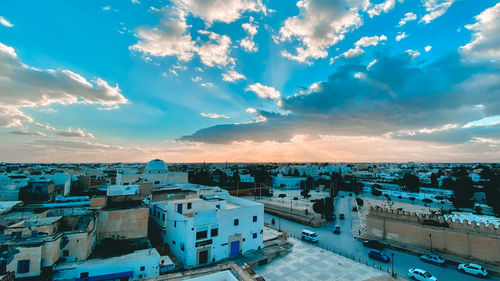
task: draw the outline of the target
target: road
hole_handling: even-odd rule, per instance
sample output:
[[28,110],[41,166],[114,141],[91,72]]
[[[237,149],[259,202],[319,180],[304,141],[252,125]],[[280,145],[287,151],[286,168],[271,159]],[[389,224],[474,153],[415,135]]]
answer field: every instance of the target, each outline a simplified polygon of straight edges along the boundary
[[[285,230],[289,233],[295,235],[300,235],[302,229],[309,228],[318,234],[319,240],[319,245],[323,245],[330,250],[334,249],[335,253],[341,252],[344,257],[346,252],[349,258],[355,257],[356,260],[361,259],[362,262],[368,261],[370,265],[375,264],[376,267],[382,266],[385,271],[391,268],[391,264],[384,263],[368,258],[368,253],[370,249],[363,246],[362,243],[353,237],[350,230],[353,219],[356,220],[357,213],[351,211],[348,193],[340,192],[336,199],[335,206],[335,213],[337,216],[337,220],[318,228],[312,228],[267,214],[265,214],[265,222],[271,224],[272,219],[275,218],[275,226]],[[394,253],[394,270],[398,275],[406,278],[408,269],[413,268],[420,268],[425,270],[436,276],[438,280],[442,281],[475,280],[482,280],[474,276],[463,274],[457,271],[455,266],[448,265],[443,267],[423,262],[417,256],[397,251],[387,249],[383,251],[390,256]],[[341,234],[333,234],[332,231],[335,224],[339,224],[341,228]],[[341,213],[345,214],[345,220],[339,220],[337,215]],[[500,278],[490,276],[489,280],[500,281]],[[342,199],[341,195],[345,195]]]

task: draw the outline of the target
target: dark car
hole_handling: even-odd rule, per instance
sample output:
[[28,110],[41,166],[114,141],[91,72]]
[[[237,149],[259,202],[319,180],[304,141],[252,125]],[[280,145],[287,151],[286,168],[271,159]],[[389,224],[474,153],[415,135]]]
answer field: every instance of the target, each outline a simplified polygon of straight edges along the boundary
[[386,262],[386,263],[390,262],[390,257],[383,252],[384,251],[376,250],[370,250],[368,254],[369,257],[375,259],[380,260],[378,261]]
[[339,219],[343,220],[345,218],[343,213],[339,214]]
[[333,232],[335,234],[340,234],[340,225],[335,225]]
[[358,212],[358,209],[355,205],[352,209],[352,211],[356,212],[357,210]]
[[380,250],[381,250],[387,247],[386,246],[385,244],[375,240],[367,240],[363,242],[363,245],[366,247],[375,249]]
[[419,258],[423,261],[431,263],[438,265],[444,265],[446,260],[441,257],[436,255],[423,255]]

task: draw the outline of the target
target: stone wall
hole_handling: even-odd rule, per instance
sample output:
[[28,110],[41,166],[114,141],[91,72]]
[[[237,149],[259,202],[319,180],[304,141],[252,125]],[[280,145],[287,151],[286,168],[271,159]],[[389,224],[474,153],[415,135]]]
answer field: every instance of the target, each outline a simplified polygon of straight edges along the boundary
[[[445,219],[439,216],[419,215],[412,213],[396,210],[390,210],[377,207],[371,207],[366,218],[367,230],[367,235],[372,238],[383,239],[389,240],[413,246],[430,250],[432,243],[432,248],[441,252],[481,261],[496,265],[500,265],[500,230],[491,223],[487,228],[484,223],[477,224],[475,221],[469,223],[466,219],[461,222],[458,220]],[[430,224],[441,225],[441,226],[428,225]]]

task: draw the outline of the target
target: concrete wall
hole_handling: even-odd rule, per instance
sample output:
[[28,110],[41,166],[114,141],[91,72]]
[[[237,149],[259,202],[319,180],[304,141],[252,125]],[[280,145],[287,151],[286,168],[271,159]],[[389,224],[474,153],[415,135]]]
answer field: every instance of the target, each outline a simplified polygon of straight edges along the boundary
[[101,210],[98,215],[97,238],[99,240],[106,238],[111,238],[118,237],[128,239],[147,237],[148,225],[148,220],[149,212],[147,207],[138,207],[137,208],[123,209],[117,209]]
[[[41,263],[40,265],[42,254],[42,246],[37,246],[35,247],[16,247],[17,252],[12,260],[7,264],[6,269],[7,272],[11,271],[15,273],[17,279],[18,278],[38,276],[41,274]],[[29,272],[23,273],[18,273],[18,260],[30,260],[29,267]]]
[[[430,249],[432,242],[432,248],[441,252],[481,261],[497,265],[500,265],[500,230],[491,224],[486,228],[482,222],[479,226],[473,221],[470,225],[466,220],[462,223],[450,219],[446,222],[450,227],[439,227],[426,225],[422,224],[424,220],[429,219],[424,216],[420,216],[403,212],[399,212],[383,209],[370,208],[366,220],[368,236],[380,239],[385,239],[425,249]],[[446,221],[442,218],[437,218],[442,224]]]

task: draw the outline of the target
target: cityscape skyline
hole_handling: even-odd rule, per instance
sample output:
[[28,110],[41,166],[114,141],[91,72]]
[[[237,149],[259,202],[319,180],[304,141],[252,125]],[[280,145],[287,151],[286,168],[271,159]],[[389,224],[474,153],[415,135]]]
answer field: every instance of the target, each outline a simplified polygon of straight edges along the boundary
[[55,2],[49,5],[35,1],[4,1],[0,6],[0,162],[56,162],[60,163],[99,162],[143,162],[157,158],[173,163],[350,162],[388,162],[463,163],[498,162],[500,154],[500,44],[496,35],[500,33],[500,2],[491,0],[481,2],[446,0],[401,1],[340,0],[336,1],[310,0],[306,1],[214,0],[204,2],[187,0],[159,1],[93,1],[82,3]]

